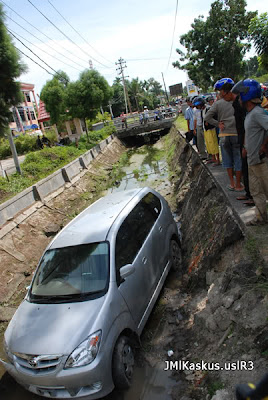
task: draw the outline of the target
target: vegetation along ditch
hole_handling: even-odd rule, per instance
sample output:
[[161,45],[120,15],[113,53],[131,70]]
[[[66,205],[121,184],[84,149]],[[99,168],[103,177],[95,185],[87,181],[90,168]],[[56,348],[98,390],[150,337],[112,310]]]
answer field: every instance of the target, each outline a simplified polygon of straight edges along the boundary
[[[116,138],[92,164],[85,176],[35,212],[2,239],[0,245],[1,264],[0,269],[0,327],[2,336],[9,319],[24,296],[39,257],[53,236],[68,222],[96,199],[110,191],[122,190],[140,186],[150,186],[165,196],[181,226],[183,241],[183,264],[181,273],[170,273],[158,301],[142,335],[142,346],[136,355],[137,360],[133,387],[126,393],[113,393],[106,398],[130,400],[139,399],[192,399],[234,399],[234,386],[240,382],[257,381],[265,371],[267,363],[268,344],[267,311],[267,255],[265,248],[265,232],[260,228],[245,235],[221,191],[196,154],[179,133],[174,125],[169,134],[154,143],[128,149]],[[253,362],[254,368],[247,370],[191,370],[176,368],[176,361],[219,363],[224,367],[243,359],[249,368]],[[1,369],[0,394],[5,400],[18,399],[25,400],[38,398],[17,385],[10,377]],[[164,370],[171,360],[175,367]]]

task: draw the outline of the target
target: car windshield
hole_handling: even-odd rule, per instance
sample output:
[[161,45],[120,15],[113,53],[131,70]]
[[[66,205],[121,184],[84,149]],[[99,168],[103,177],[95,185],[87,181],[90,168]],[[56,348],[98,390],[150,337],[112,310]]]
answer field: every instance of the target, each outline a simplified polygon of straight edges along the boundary
[[34,278],[30,293],[30,300],[44,300],[48,299],[51,301],[59,299],[65,300],[72,299],[79,299],[96,294],[102,294],[107,290],[109,274],[109,247],[107,242],[101,242],[47,250],[42,258]]

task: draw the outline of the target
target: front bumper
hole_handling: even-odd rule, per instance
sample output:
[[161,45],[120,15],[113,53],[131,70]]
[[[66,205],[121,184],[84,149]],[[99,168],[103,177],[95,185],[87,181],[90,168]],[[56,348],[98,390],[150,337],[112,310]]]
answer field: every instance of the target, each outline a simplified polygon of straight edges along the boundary
[[0,359],[9,374],[20,384],[26,389],[40,396],[59,399],[66,398],[79,398],[87,396],[87,399],[97,399],[105,396],[113,390],[114,386],[111,371],[111,366],[107,359],[102,359],[98,356],[92,363],[87,366],[67,369],[65,370],[61,368],[52,373],[34,375],[22,372],[18,366],[6,362]]

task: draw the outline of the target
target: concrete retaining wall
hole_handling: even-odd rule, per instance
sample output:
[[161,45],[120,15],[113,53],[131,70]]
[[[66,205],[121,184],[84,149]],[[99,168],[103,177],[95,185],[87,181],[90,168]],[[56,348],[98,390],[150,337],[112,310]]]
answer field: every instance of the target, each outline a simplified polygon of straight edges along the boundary
[[71,182],[81,171],[86,169],[93,159],[97,157],[99,153],[105,149],[109,143],[111,143],[114,137],[113,134],[101,142],[78,158],[37,183],[31,187],[26,189],[11,199],[0,205],[0,226],[4,224],[9,220],[10,220],[17,214],[23,210],[33,205],[37,201],[41,200],[42,201],[49,195],[64,186],[67,182]]

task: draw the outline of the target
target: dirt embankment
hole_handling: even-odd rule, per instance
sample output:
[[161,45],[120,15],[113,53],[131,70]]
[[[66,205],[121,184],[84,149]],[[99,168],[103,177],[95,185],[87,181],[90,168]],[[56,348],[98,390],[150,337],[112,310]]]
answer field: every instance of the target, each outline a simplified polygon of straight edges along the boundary
[[[165,295],[173,299],[167,306],[169,323],[175,326],[168,345],[175,352],[170,361],[189,360],[187,367],[202,360],[208,364],[203,366],[203,371],[186,370],[174,371],[174,375],[181,382],[177,389],[173,390],[174,399],[209,399],[226,400],[234,399],[234,390],[236,383],[257,382],[267,370],[268,342],[268,328],[267,323],[268,299],[267,230],[259,228],[243,233],[243,225],[233,212],[221,188],[216,184],[208,170],[200,161],[198,156],[173,126],[171,133],[172,153],[170,160],[176,207],[182,223],[184,265],[182,278],[174,288],[165,289]],[[212,371],[215,366],[219,362],[218,371]]]

